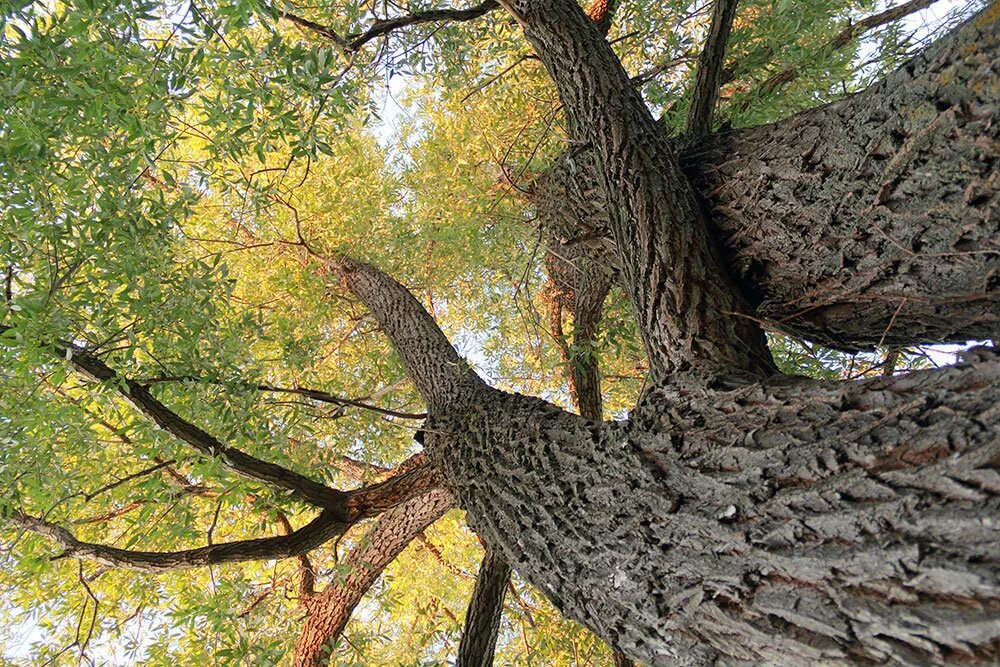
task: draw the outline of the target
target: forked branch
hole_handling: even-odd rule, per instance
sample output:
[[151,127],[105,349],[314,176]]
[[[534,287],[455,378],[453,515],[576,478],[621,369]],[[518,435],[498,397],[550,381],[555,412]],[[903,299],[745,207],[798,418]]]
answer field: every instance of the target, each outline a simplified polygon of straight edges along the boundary
[[361,33],[345,35],[341,35],[330,27],[288,12],[280,12],[281,17],[334,42],[346,52],[351,53],[358,51],[366,44],[374,39],[405,27],[430,23],[453,22],[467,21],[482,17],[500,6],[495,0],[485,0],[479,4],[466,9],[457,9],[451,8],[426,10],[387,19],[376,20],[368,29]]

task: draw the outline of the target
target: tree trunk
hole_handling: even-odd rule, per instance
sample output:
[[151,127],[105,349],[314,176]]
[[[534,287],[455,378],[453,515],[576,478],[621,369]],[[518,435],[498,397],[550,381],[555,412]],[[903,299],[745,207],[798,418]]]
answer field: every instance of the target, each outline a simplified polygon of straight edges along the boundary
[[721,658],[771,664],[871,662],[996,661],[1000,656],[1000,358],[983,350],[970,365],[852,383],[838,383],[786,377],[720,388],[677,377],[647,394],[631,422],[599,424],[565,412],[541,400],[489,391],[469,414],[435,419],[427,442],[473,527],[564,612],[639,661],[653,665],[709,664]]
[[[856,663],[860,662],[1000,661],[1000,358],[989,350],[976,350],[958,367],[852,382],[831,382],[775,375],[760,332],[725,270],[686,176],[610,48],[574,0],[505,0],[558,87],[574,136],[591,145],[622,273],[651,364],[650,387],[628,422],[602,422],[574,415],[541,400],[490,389],[458,363],[440,364],[414,329],[429,333],[436,351],[454,354],[435,323],[403,289],[369,267],[350,286],[369,307],[393,341],[431,408],[425,429],[427,453],[466,512],[469,524],[523,576],[547,595],[561,610],[634,658],[651,665]],[[982,50],[971,34],[995,44],[995,27],[967,28],[924,59],[931,69],[952,58],[960,70]],[[901,181],[894,176],[925,135],[916,134],[889,161],[872,210],[857,215],[892,216]],[[887,105],[907,88],[900,73],[879,89]],[[990,223],[976,218],[978,197],[963,200],[973,219],[970,231]],[[993,64],[979,64],[989,70],[983,84],[997,88]]]
[[554,81],[565,109],[572,136],[593,146],[597,157],[599,179],[607,195],[610,230],[619,248],[630,249],[619,253],[626,290],[633,305],[653,375],[658,377],[694,366],[767,375],[775,370],[760,328],[747,316],[748,306],[723,269],[718,251],[711,241],[694,193],[674,154],[608,43],[576,3],[520,0],[510,6],[525,26],[525,34]]
[[[703,202],[729,271],[759,315],[791,334],[843,349],[992,338],[1000,333],[1000,171],[1000,86],[1000,28],[985,14],[939,42],[878,85],[842,101],[805,112],[776,124],[678,143],[681,164]],[[600,264],[615,264],[615,252],[606,239],[609,226],[608,193],[596,172],[596,148],[584,147],[569,151],[537,186],[536,205],[542,222],[561,230],[564,241],[599,239]]]

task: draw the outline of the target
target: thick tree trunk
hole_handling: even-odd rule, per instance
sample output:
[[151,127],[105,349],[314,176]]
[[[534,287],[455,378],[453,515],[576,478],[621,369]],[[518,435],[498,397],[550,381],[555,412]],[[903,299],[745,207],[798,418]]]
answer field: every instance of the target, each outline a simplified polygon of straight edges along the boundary
[[835,383],[784,377],[721,389],[678,377],[648,393],[631,422],[599,424],[565,412],[539,400],[495,392],[481,396],[472,413],[435,420],[428,443],[473,527],[560,608],[636,659],[653,665],[710,664],[719,659],[775,664],[871,662],[997,661],[1000,651],[1000,358],[984,350],[976,362],[964,366],[854,383]]
[[[603,423],[565,412],[543,401],[493,390],[453,364],[436,365],[425,341],[411,335],[410,326],[434,334],[435,349],[451,354],[450,346],[418,303],[368,267],[375,290],[352,288],[366,302],[397,346],[415,381],[431,405],[426,431],[426,450],[467,513],[469,524],[521,574],[544,592],[560,609],[636,659],[653,665],[702,664],[924,663],[944,660],[997,661],[1000,655],[1000,357],[979,350],[958,367],[848,384],[772,375],[761,335],[723,269],[689,183],[610,48],[573,0],[504,0],[503,5],[518,19],[559,89],[574,134],[593,146],[595,169],[607,198],[608,222],[652,368],[651,386],[628,423]],[[891,164],[876,192],[875,213],[888,208],[900,183]],[[978,53],[979,46],[966,40],[964,49],[930,56],[931,63]],[[899,165],[918,147],[911,145],[896,152]],[[881,88],[886,100],[897,93],[890,82]],[[984,85],[997,86],[989,63]],[[975,212],[978,198],[964,203]]]
[[[681,163],[706,207],[728,269],[759,314],[790,333],[836,347],[851,348],[993,338],[1000,334],[1000,138],[1000,24],[985,13],[866,92],[771,125],[678,144]],[[536,202],[541,220],[560,231],[565,243],[599,238],[602,265],[615,263],[615,253],[600,232],[610,228],[608,195],[596,171],[597,149],[586,147],[569,151],[537,189]]]

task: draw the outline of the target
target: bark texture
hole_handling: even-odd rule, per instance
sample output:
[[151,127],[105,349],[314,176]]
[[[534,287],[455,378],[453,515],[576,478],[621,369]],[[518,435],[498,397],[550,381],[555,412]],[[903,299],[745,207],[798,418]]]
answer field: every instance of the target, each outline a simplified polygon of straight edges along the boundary
[[741,370],[756,374],[774,371],[758,324],[745,316],[749,309],[723,269],[689,184],[680,170],[674,152],[656,128],[656,124],[614,52],[580,7],[570,2],[543,3],[521,0],[511,3],[511,9],[525,25],[525,34],[556,84],[568,118],[572,136],[594,147],[598,177],[607,195],[610,230],[618,246],[631,249],[621,255],[626,287],[638,318],[652,372],[658,376],[694,365]]
[[434,321],[407,289],[385,273],[370,265],[344,257],[328,262],[339,274],[343,283],[372,313],[400,355],[409,376],[431,410],[449,407],[453,409],[461,404],[479,388],[486,386],[460,356]]
[[492,391],[460,418],[439,418],[428,442],[474,528],[565,613],[642,662],[654,665],[737,663],[802,665],[867,662],[920,664],[958,660],[992,662],[1000,658],[1000,359],[983,349],[962,366],[861,382],[835,383],[788,377],[716,388],[680,376],[648,393],[631,422],[597,424],[535,399]]
[[[676,143],[682,165],[704,206],[724,256],[724,263],[758,315],[788,333],[844,349],[993,338],[1000,334],[1000,170],[1000,27],[989,11],[936,44],[881,83],[860,94],[768,126]],[[597,168],[598,152],[590,146],[569,151],[540,185],[536,201],[540,218],[568,237],[592,244],[606,266],[617,263],[609,247],[611,204]]]
[[511,567],[501,555],[488,547],[482,561],[470,603],[466,613],[466,619],[457,659],[456,667],[492,667],[495,649],[503,608],[504,596],[510,581]]
[[[597,345],[604,302],[614,282],[614,267],[603,260],[604,249],[593,243],[580,243],[573,239],[578,230],[548,226],[545,264],[549,279],[547,299],[550,315],[551,331],[567,370],[567,382],[572,400],[579,413],[590,419],[602,419],[602,392]],[[563,313],[571,313],[573,326],[571,343],[564,331]]]

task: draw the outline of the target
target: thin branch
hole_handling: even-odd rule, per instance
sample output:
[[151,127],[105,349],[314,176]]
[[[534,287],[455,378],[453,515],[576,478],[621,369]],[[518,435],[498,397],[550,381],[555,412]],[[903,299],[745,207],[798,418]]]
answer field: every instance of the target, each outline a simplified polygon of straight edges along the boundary
[[511,574],[511,567],[498,553],[488,547],[481,564],[467,612],[457,660],[456,667],[491,667],[503,608],[503,602]]
[[[299,597],[304,598],[315,594],[315,570],[308,556],[304,552],[296,557],[299,564],[298,574],[299,580]],[[290,535],[294,533],[293,527],[285,514],[279,511],[277,517],[281,526],[282,530],[285,535]]]
[[287,12],[281,12],[280,16],[306,29],[316,33],[334,42],[346,52],[351,53],[358,51],[371,40],[390,33],[400,28],[429,23],[470,21],[479,18],[501,6],[495,0],[485,0],[479,4],[466,9],[455,9],[451,8],[426,10],[388,19],[376,20],[368,29],[361,33],[342,36],[330,27]]
[[[867,32],[925,9],[939,0],[911,0],[911,1],[863,19],[846,27],[825,45],[824,50],[836,51],[846,46]],[[798,73],[794,68],[788,68],[773,75],[764,81],[759,87],[759,94],[769,94],[778,88],[794,80]]]
[[[73,343],[60,341],[49,346],[55,353],[64,358],[77,370],[99,382],[105,382],[114,386],[125,400],[163,429],[205,455],[219,458],[227,468],[238,474],[288,490],[301,499],[323,508],[339,513],[344,518],[347,494],[279,465],[267,462],[224,444],[216,438],[172,411],[152,395],[147,387],[134,380],[124,377],[86,349]],[[0,325],[0,333],[10,329],[5,325]]]
[[848,26],[829,43],[829,48],[838,49],[848,44],[863,33],[897,20],[928,7],[938,0],[911,0],[911,1],[865,18]]
[[67,529],[43,519],[17,511],[8,516],[7,520],[28,530],[48,537],[63,547],[64,552],[55,558],[71,557],[91,560],[118,568],[154,572],[163,572],[225,563],[286,558],[306,553],[345,531],[350,525],[328,510],[323,510],[312,522],[290,534],[267,538],[259,538],[214,544],[194,549],[170,552],[133,551],[81,541]]
[[176,463],[173,459],[165,461],[161,461],[152,466],[126,476],[86,494],[83,494],[83,498],[88,502],[103,493],[111,490],[121,485],[133,480],[145,476]]
[[698,63],[692,101],[687,120],[687,133],[693,136],[707,135],[711,132],[713,118],[719,95],[727,43],[736,11],[738,0],[714,0],[711,25]]
[[353,407],[397,418],[420,420],[427,418],[427,413],[414,413],[398,411],[374,405],[358,400],[340,397],[324,391],[298,387],[290,388],[285,388],[262,384],[256,387],[262,391],[280,393],[290,393],[302,396],[316,401],[343,406]]
[[[325,391],[302,387],[280,387],[264,383],[258,384],[247,382],[239,382],[240,386],[251,387],[263,392],[295,394],[315,401],[345,407],[353,407],[397,418],[421,420],[426,418],[426,413],[415,413],[399,411],[374,405],[358,399],[354,399],[338,396]],[[212,384],[223,384],[223,380],[213,380],[193,375],[178,375],[176,376],[161,376],[144,379],[143,384],[147,385],[171,382],[184,382],[188,381]]]

